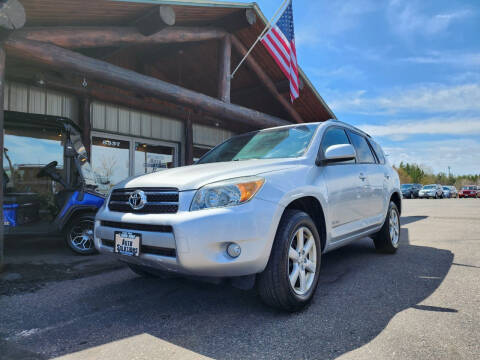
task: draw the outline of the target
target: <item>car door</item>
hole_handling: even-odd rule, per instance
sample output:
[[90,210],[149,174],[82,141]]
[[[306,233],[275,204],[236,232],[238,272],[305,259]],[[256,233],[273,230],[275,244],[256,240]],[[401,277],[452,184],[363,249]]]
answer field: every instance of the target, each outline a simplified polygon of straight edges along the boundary
[[360,216],[362,219],[363,226],[367,227],[377,223],[383,218],[384,210],[385,192],[386,186],[385,179],[385,175],[382,167],[378,164],[370,146],[365,136],[352,130],[347,130],[348,135],[355,148],[357,155],[357,165],[361,168],[361,173],[360,177],[363,182],[360,210]]
[[[327,188],[328,216],[332,232],[332,241],[336,241],[341,240],[342,236],[355,230],[355,222],[361,219],[361,211],[362,203],[361,199],[364,182],[359,178],[361,170],[354,160],[339,163],[325,164],[321,170],[322,178]],[[346,144],[350,144],[349,139],[343,127],[333,126],[326,130],[321,143],[320,151],[324,153],[327,148],[333,145]]]

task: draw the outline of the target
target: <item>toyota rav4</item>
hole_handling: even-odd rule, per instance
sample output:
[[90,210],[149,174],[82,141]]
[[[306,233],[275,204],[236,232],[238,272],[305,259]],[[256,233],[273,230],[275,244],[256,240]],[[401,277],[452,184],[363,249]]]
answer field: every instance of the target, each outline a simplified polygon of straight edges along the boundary
[[95,246],[101,253],[110,254],[127,263],[133,271],[143,275],[168,272],[182,275],[226,279],[252,286],[255,281],[261,298],[269,305],[289,311],[299,310],[309,303],[315,293],[319,279],[321,259],[325,253],[370,235],[377,251],[394,254],[399,246],[400,228],[401,195],[398,175],[388,163],[380,146],[367,134],[342,122],[332,120],[327,122],[296,125],[263,130],[233,137],[211,150],[194,165],[157,172],[126,180],[111,191],[105,204],[98,212],[95,223]]

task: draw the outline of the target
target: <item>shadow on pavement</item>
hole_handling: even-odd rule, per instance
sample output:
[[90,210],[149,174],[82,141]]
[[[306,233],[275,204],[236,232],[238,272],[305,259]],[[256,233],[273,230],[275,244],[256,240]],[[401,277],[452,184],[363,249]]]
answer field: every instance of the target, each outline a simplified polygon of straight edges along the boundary
[[401,219],[401,225],[405,225],[419,221],[426,219],[429,216],[402,216]]
[[[299,314],[286,314],[271,309],[263,305],[253,291],[246,292],[225,286],[219,286],[179,279],[165,280],[138,277],[123,270],[110,273],[111,280],[104,285],[86,289],[68,300],[58,298],[63,307],[54,315],[28,323],[29,328],[45,328],[48,322],[57,324],[30,336],[11,338],[15,345],[50,356],[69,354],[145,333],[195,353],[214,358],[248,359],[265,358],[308,358],[331,359],[360,347],[374,339],[397,313],[412,307],[422,310],[455,312],[457,310],[418,305],[439,287],[452,265],[453,256],[450,251],[409,244],[408,229],[402,229],[401,246],[396,255],[381,255],[376,253],[370,239],[365,239],[324,256],[319,287],[313,302],[309,308]],[[53,305],[37,305],[34,310],[22,310],[10,316],[26,316],[27,311],[48,312]]]

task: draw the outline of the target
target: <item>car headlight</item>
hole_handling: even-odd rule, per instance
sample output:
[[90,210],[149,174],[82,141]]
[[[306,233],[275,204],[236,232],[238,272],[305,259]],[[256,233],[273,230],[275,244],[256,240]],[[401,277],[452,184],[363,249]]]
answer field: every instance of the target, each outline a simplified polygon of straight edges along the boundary
[[239,205],[247,202],[252,199],[261,188],[265,182],[265,179],[260,177],[243,177],[214,183],[206,185],[197,191],[191,204],[190,209],[192,211],[210,208],[226,207]]

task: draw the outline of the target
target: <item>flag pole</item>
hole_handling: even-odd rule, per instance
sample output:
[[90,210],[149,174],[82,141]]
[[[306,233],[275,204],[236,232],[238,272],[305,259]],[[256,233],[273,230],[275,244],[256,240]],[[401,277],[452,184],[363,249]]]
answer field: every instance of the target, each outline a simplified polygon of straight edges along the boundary
[[290,0],[284,0],[280,7],[278,9],[270,20],[267,25],[259,36],[254,43],[247,52],[230,76],[233,80],[234,76],[246,59],[249,56],[253,49],[261,39],[264,35],[270,28],[276,18],[282,9],[283,9],[287,2],[292,1]]

